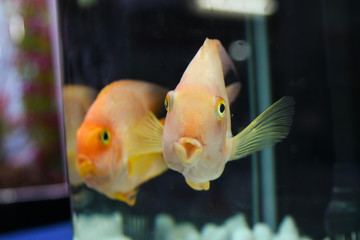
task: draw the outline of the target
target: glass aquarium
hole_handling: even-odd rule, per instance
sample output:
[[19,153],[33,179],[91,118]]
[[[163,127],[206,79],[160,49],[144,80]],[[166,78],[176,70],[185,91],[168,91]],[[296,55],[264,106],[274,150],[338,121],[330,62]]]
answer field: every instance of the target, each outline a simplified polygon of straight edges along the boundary
[[359,122],[360,74],[357,57],[360,52],[358,47],[360,22],[358,17],[359,3],[347,0],[343,1],[225,0],[122,0],[118,1],[78,0],[58,1],[58,16],[61,50],[63,107],[65,124],[67,162],[71,196],[74,239],[130,239],[183,240],[310,239],[360,239],[360,189],[359,128],[355,123]]

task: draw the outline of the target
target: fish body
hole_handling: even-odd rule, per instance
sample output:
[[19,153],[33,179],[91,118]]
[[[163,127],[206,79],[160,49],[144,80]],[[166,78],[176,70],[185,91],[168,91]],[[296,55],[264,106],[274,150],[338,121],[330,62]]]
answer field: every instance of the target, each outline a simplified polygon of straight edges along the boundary
[[[230,111],[227,109],[230,105],[224,81],[224,74],[223,65],[221,59],[221,54],[226,54],[219,41],[207,39],[202,47],[197,53],[185,71],[179,83],[175,89],[167,94],[169,100],[170,106],[165,120],[162,145],[163,149],[164,158],[169,168],[181,172],[189,183],[199,184],[206,183],[219,177],[222,173],[224,169],[226,161],[229,159],[231,151],[231,124]],[[224,115],[219,116],[220,104],[225,108]]]
[[[121,80],[112,83],[105,87],[99,94],[87,113],[83,122],[77,133],[77,164],[80,174],[88,186],[104,194],[110,198],[126,202],[131,206],[135,204],[136,196],[139,185],[160,174],[167,170],[167,167],[163,160],[162,152],[150,152],[146,154],[136,154],[136,143],[131,143],[130,131],[133,127],[138,122],[144,117],[147,112],[159,113],[162,108],[162,103],[167,90],[157,85],[141,81],[129,80]],[[134,146],[133,151],[130,151],[129,145]]]
[[165,100],[165,105],[167,112],[163,128],[155,117],[148,117],[149,126],[147,130],[143,130],[141,134],[157,143],[152,143],[151,147],[143,147],[149,151],[155,148],[163,151],[164,159],[169,168],[181,173],[189,186],[196,190],[209,190],[210,182],[220,177],[228,161],[241,158],[264,148],[272,146],[287,136],[292,122],[294,100],[290,97],[285,97],[271,106],[240,133],[233,137],[231,130],[231,122],[230,105],[239,93],[241,86],[238,81],[225,88],[224,76],[234,67],[230,58],[219,41],[207,39],[189,64],[176,88],[168,93]]

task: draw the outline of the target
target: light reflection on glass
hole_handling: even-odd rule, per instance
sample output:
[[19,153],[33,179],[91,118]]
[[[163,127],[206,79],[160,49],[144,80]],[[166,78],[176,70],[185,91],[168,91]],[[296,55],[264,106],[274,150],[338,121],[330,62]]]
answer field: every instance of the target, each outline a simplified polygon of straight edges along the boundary
[[15,43],[19,44],[24,39],[25,33],[24,21],[22,17],[18,14],[14,14],[16,15],[11,16],[9,20],[9,29],[11,38]]
[[204,13],[210,13],[226,15],[230,14],[233,15],[271,15],[276,11],[277,7],[277,2],[274,0],[196,0],[195,5],[198,9],[200,11]]

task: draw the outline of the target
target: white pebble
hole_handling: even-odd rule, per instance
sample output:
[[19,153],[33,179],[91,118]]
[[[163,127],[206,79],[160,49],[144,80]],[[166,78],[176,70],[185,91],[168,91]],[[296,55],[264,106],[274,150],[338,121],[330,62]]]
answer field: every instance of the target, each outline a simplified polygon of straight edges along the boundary
[[253,231],[254,239],[257,240],[271,240],[273,236],[272,230],[270,228],[267,224],[263,223],[256,223],[254,227],[253,226]]
[[243,214],[239,213],[231,217],[225,221],[224,226],[229,232],[233,232],[238,229],[246,228],[249,229],[248,224],[247,224],[245,216]]
[[131,240],[131,238],[123,235],[123,223],[122,214],[115,213],[111,215],[104,215],[100,214],[94,215],[74,215],[73,222],[74,231],[75,235],[74,234],[74,239],[79,240],[95,240],[100,239],[115,240]]
[[216,224],[212,223],[208,223],[206,224],[202,227],[201,234],[202,239],[207,239],[211,238],[211,237],[217,230],[218,226]]
[[155,223],[155,231],[154,236],[156,240],[164,240],[170,231],[174,228],[175,224],[175,222],[173,218],[170,215],[166,214],[160,214],[156,216]]
[[292,217],[288,216],[286,216],[281,223],[279,227],[278,233],[274,238],[274,240],[299,240],[299,235],[295,222]]
[[254,238],[252,232],[249,228],[244,227],[242,228],[236,229],[231,235],[231,240],[254,240]]
[[298,235],[298,232],[296,224],[294,220],[291,216],[286,216],[280,224],[279,229],[279,233],[292,233]]
[[285,217],[280,224],[277,234],[273,233],[269,226],[264,223],[256,223],[251,231],[248,225],[245,216],[240,213],[229,218],[220,226],[213,223],[208,223],[204,225],[200,233],[192,223],[184,223],[176,224],[175,220],[170,215],[164,214],[158,215],[155,220],[155,240],[313,240],[309,237],[305,236],[300,237],[296,224],[293,218],[289,216]]
[[212,223],[207,223],[202,229],[201,234],[201,238],[204,240],[227,240],[229,237],[229,233],[225,227],[218,226]]
[[200,234],[194,225],[190,223],[181,223],[183,224],[179,224],[171,229],[168,233],[165,239],[166,240],[201,240]]

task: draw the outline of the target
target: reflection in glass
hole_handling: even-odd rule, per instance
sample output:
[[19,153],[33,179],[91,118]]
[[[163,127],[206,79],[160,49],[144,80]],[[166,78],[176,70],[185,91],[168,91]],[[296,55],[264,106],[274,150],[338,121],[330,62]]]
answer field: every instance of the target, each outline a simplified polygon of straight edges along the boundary
[[0,85],[0,203],[7,203],[39,199],[54,198],[66,196],[66,187],[64,183],[63,163],[62,158],[58,93],[56,87],[53,62],[51,21],[47,1],[1,1],[0,6],[0,30],[1,34],[0,45],[0,68],[2,75]]

